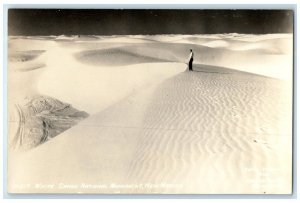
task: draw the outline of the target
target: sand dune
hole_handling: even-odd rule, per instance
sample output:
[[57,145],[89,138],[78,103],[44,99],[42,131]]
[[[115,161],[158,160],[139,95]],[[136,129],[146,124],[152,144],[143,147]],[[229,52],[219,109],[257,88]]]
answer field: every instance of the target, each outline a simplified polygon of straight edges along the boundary
[[[143,65],[137,64],[119,67],[110,67],[102,66],[102,68],[97,68],[79,63],[74,63],[74,65],[66,67],[65,65],[63,70],[60,69],[61,66],[53,67],[44,71],[39,77],[37,84],[38,91],[42,94],[50,96],[71,104],[77,109],[83,110],[90,114],[96,113],[119,101],[121,99],[132,93],[137,92],[146,87],[151,86],[186,69],[186,65],[177,63],[144,63]],[[58,76],[57,71],[61,71]],[[161,71],[162,67],[164,71]],[[78,96],[79,92],[81,96]]]
[[74,35],[61,35],[59,36],[58,36],[54,39],[59,40],[74,40],[75,37],[76,39],[76,36]]
[[[292,36],[290,34],[286,33],[287,34],[280,33],[278,34],[264,34],[260,35],[250,34],[239,34],[234,37],[234,39],[244,41],[250,42],[263,40],[268,39],[266,40],[273,39],[288,39]],[[218,35],[222,37],[226,36],[226,34],[225,34],[221,34],[223,35]]]
[[218,47],[222,48],[223,47],[228,47],[229,45],[229,43],[227,41],[223,40],[212,40],[214,41],[210,41],[202,44],[202,45],[214,48],[218,48]]
[[138,35],[134,37],[136,38],[148,40],[151,40],[157,42],[175,42],[184,38],[183,37],[182,35],[169,35],[165,34],[167,35]]
[[44,50],[28,50],[30,51],[18,52],[14,53],[10,53],[8,57],[9,61],[16,62],[23,62],[30,61],[36,58],[41,55],[41,54],[45,52]]
[[218,41],[211,41],[218,47],[211,47],[203,45],[180,43],[157,43],[137,44],[123,43],[114,46],[105,44],[102,49],[102,43],[97,44],[84,45],[81,46],[88,50],[79,51],[76,56],[82,62],[101,66],[102,64],[111,65],[120,65],[121,61],[125,64],[132,63],[138,63],[158,61],[171,61],[183,63],[187,63],[189,49],[193,49],[195,56],[194,62],[209,65],[221,66],[239,70],[287,80],[291,77],[292,70],[288,71],[287,72],[286,67],[292,67],[292,54],[291,56],[292,44],[290,39],[288,40],[276,40],[279,42],[270,41],[255,43],[244,43],[226,41],[229,45],[226,47],[219,47]]
[[[53,140],[21,156],[26,165],[22,167],[22,172],[15,177],[25,181],[54,184],[60,182],[72,184],[86,182],[93,184],[137,184],[150,183],[157,186],[162,183],[171,184],[170,188],[166,186],[140,188],[98,189],[58,189],[52,191],[59,192],[80,192],[163,193],[226,193],[267,193],[290,192],[289,184],[291,167],[290,162],[291,148],[290,135],[291,109],[287,109],[291,100],[287,100],[284,95],[289,95],[286,91],[285,84],[273,79],[268,79],[239,72],[229,71],[225,74],[199,72],[207,69],[199,66],[196,72],[185,72],[177,75],[152,88],[148,88],[127,97],[104,110],[91,116]],[[261,179],[261,171],[276,166],[276,170],[271,178]],[[258,186],[253,184],[252,180],[264,182]],[[34,170],[33,176],[23,175]],[[224,69],[218,70],[215,66],[215,72],[223,73]],[[52,157],[44,157],[44,153],[51,153]],[[63,169],[55,167],[63,163]],[[276,186],[272,185],[272,181],[279,182]],[[29,191],[43,191],[34,189]]]
[[122,49],[117,48],[111,49],[91,50],[82,52],[76,55],[76,57],[78,60],[88,64],[99,66],[99,65],[106,66],[104,65],[116,66],[120,66],[133,64],[142,63],[159,62],[163,61],[166,62],[170,62],[170,61],[152,57],[143,55],[139,55],[138,53],[133,53],[129,51],[128,51],[127,47]]
[[[270,106],[281,109],[283,102],[292,102],[284,100],[272,100],[283,94],[284,89],[278,89],[277,81],[241,74],[228,74],[224,75],[205,73],[192,73],[186,72],[166,81],[160,86],[155,95],[156,100],[151,103],[146,114],[142,132],[137,145],[141,146],[133,153],[135,158],[128,171],[128,178],[138,182],[150,182],[158,184],[162,182],[185,183],[184,187],[177,190],[195,193],[199,191],[210,193],[217,188],[221,191],[227,193],[244,193],[252,187],[246,169],[254,166],[270,168],[274,163],[272,157],[281,157],[274,150],[280,147],[282,139],[292,133],[285,131],[288,127],[287,120],[291,121],[287,109],[273,114]],[[268,185],[254,191],[258,193],[268,192]],[[148,190],[146,192],[161,192],[161,188]],[[258,150],[265,156],[254,158]],[[286,163],[283,159],[283,168],[279,169],[281,172],[285,171]],[[259,136],[264,143],[254,142]],[[225,186],[224,182],[232,182],[230,187]],[[283,143],[285,147],[289,148],[290,144]],[[211,159],[215,160],[213,164],[209,164]],[[258,175],[254,173],[250,179]],[[209,174],[214,174],[212,178]],[[168,193],[167,188],[164,192]],[[229,158],[224,160],[225,156]]]
[[254,50],[256,49],[263,50],[265,54],[290,54],[292,45],[292,42],[290,38],[282,38],[278,39],[266,39],[254,42],[248,43],[250,42],[237,43],[233,44],[235,45],[230,48],[233,50]]
[[29,62],[25,64],[23,63],[12,63],[10,67],[15,71],[26,72],[26,71],[30,71],[38,69],[43,68],[46,66],[44,63],[40,63],[36,62],[32,63]]
[[100,37],[93,35],[62,35],[55,37],[55,39],[53,40],[61,42],[62,41],[93,41],[101,39]]
[[252,42],[247,42],[236,40],[229,39],[227,40],[222,39],[209,41],[205,43],[201,44],[202,45],[214,48],[218,48],[218,47],[222,48],[226,48],[230,50],[236,50],[240,51],[253,50],[259,51],[259,53],[255,52],[258,54],[287,54],[291,49],[292,44],[291,40],[287,38],[287,39],[281,38],[283,39],[266,39],[258,41]]
[[[19,123],[11,122],[22,118],[26,120],[22,126],[27,129],[34,128],[32,132],[35,136],[28,136],[30,145],[37,140],[52,138],[37,147],[25,152],[9,150],[8,176],[10,192],[96,193],[229,193],[287,194],[291,192],[292,142],[292,35],[244,35],[234,34],[202,35],[114,36],[62,36],[45,38],[41,37],[13,38],[9,41],[10,54],[30,53],[30,50],[46,50],[43,54],[25,62],[9,61],[9,141],[18,131]],[[185,71],[190,47],[195,51],[194,72]],[[25,188],[15,187],[20,183],[30,183],[32,187]],[[39,185],[55,184],[51,189]],[[20,104],[18,112],[13,104]],[[34,106],[34,113],[30,110],[29,106]],[[43,64],[42,68],[35,68],[39,64]],[[14,143],[19,143],[21,139],[16,139]],[[82,187],[84,183],[91,187]]]

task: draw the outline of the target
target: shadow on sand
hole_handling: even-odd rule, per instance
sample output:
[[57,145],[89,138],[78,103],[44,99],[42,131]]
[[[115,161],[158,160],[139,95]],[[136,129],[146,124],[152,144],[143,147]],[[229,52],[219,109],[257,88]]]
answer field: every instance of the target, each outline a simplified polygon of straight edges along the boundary
[[[263,75],[261,75],[244,71],[237,70],[225,67],[211,65],[203,64],[193,64],[193,71],[196,72],[208,73],[223,74],[247,74],[249,75],[263,77],[265,78],[276,79],[274,78]],[[188,69],[187,70],[188,72]]]

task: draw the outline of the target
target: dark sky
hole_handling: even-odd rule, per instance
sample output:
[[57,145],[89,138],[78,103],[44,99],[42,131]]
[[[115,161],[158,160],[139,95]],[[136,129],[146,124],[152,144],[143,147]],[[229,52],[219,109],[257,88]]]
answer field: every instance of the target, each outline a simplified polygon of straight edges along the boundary
[[255,34],[272,33],[282,33],[293,32],[293,10],[149,10],[128,10],[114,9],[110,10],[94,9],[9,9],[8,14],[8,35],[69,35],[74,34],[89,35],[111,35],[134,34],[202,34],[225,33],[251,33]]

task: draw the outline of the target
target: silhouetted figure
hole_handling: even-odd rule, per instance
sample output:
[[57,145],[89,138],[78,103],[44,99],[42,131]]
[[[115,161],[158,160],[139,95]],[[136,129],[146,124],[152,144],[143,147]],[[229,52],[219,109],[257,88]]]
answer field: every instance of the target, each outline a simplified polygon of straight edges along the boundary
[[190,71],[194,70],[192,68],[193,58],[193,54],[194,56],[192,49],[190,49],[190,53],[189,62],[189,71]]

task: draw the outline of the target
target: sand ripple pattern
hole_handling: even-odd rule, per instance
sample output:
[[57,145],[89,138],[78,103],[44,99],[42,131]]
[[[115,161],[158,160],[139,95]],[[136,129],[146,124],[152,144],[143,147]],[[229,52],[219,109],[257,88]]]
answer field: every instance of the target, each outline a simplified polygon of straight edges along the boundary
[[[250,180],[255,178],[259,175],[255,173],[249,175],[248,169],[255,166],[261,169],[275,164],[269,156],[277,156],[272,145],[268,140],[273,140],[279,137],[292,135],[288,124],[284,125],[285,121],[290,121],[291,111],[288,98],[283,98],[284,84],[278,80],[240,73],[224,74],[214,74],[195,72],[185,72],[164,82],[157,90],[145,116],[143,130],[139,138],[138,146],[127,177],[137,183],[149,183],[161,185],[167,183],[182,185],[171,189],[167,187],[159,188],[152,187],[146,188],[144,192],[166,192],[209,193],[213,191],[242,193],[251,187]],[[263,185],[253,190],[262,193],[268,191],[268,187]],[[229,181],[232,185],[228,188]]]

